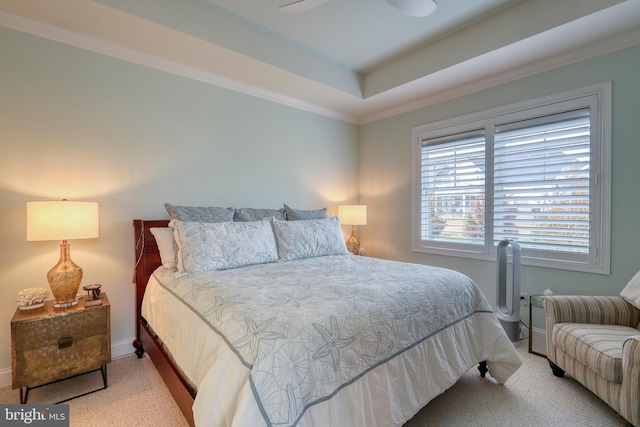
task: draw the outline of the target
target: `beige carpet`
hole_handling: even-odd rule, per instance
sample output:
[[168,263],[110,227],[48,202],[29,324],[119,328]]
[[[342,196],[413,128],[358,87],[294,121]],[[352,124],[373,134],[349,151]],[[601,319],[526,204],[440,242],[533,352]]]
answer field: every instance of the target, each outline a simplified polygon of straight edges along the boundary
[[[407,423],[405,427],[476,426],[578,426],[583,427],[628,426],[625,420],[573,379],[568,377],[558,379],[552,375],[545,359],[527,353],[524,343],[518,349],[523,359],[523,365],[510,379],[506,385],[499,385],[489,378],[481,378],[476,368],[469,371],[451,388],[431,402]],[[138,359],[132,356],[115,360],[109,365],[107,389],[70,401],[70,425],[81,427],[99,426],[120,427],[130,426],[151,427],[179,427],[187,425],[149,358]],[[102,386],[100,373],[94,373],[31,391],[28,403],[48,403]],[[8,388],[0,389],[0,403],[19,403],[19,391]]]
[[[188,425],[148,356],[140,359],[133,355],[112,361],[108,366],[108,388],[68,402],[70,427],[125,427],[129,426],[152,427],[179,427]],[[102,387],[102,377],[98,371],[65,381],[31,390],[29,394],[28,403],[49,403],[58,401]],[[0,389],[0,403],[19,403],[20,398],[19,391],[8,387]]]

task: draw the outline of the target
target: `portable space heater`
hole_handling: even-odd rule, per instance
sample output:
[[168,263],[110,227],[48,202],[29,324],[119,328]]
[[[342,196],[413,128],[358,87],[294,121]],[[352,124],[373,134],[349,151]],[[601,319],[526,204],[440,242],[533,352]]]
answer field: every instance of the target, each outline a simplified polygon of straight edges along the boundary
[[[520,331],[520,245],[516,242],[508,239],[504,239],[497,245],[497,316],[509,339],[513,342],[519,341]],[[510,308],[506,305],[509,292],[508,285],[508,247],[510,244],[512,248],[512,270],[511,288],[510,292],[512,299]]]

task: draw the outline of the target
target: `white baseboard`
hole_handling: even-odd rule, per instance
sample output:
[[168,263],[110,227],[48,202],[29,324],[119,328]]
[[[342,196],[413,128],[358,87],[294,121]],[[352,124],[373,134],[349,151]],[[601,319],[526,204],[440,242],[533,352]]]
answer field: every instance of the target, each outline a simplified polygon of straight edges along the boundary
[[[126,340],[117,342],[112,344],[111,349],[111,353],[112,359],[116,359],[134,354],[135,350],[133,346],[134,337]],[[12,376],[11,367],[0,370],[0,388],[8,387],[12,385]]]
[[[532,350],[538,353],[542,354],[546,354],[546,331],[543,329],[533,328],[531,332],[532,334]],[[528,335],[529,332],[526,327],[523,326],[523,332],[527,338],[520,341],[521,344],[527,346],[528,350]]]
[[11,386],[12,384],[11,368],[5,368],[7,369],[0,370],[0,388]]
[[115,343],[112,343],[112,347],[111,349],[112,355],[112,359],[116,359],[134,354],[135,350],[133,343],[136,338],[131,338],[126,340]]
[[546,354],[546,331],[541,329],[533,328],[532,331],[532,350],[542,354]]

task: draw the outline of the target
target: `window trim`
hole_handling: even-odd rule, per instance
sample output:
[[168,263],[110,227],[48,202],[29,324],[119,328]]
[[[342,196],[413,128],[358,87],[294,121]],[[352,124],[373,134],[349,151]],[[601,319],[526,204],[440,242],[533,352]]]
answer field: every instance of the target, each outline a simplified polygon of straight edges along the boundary
[[[597,183],[591,194],[593,210],[591,229],[595,230],[594,235],[596,241],[593,246],[598,253],[591,255],[589,263],[553,258],[553,253],[536,252],[523,249],[521,259],[522,265],[604,274],[610,274],[611,146],[611,82],[605,82],[589,86],[512,104],[458,117],[413,127],[412,150],[412,252],[424,253],[483,260],[496,260],[496,247],[490,244],[479,247],[452,246],[441,242],[432,246],[423,245],[421,241],[421,157],[422,135],[428,133],[431,139],[479,128],[485,129],[487,138],[491,143],[487,145],[486,171],[487,175],[485,182],[487,197],[493,197],[493,130],[495,125],[502,124],[509,119],[531,116],[532,112],[557,104],[573,103],[577,100],[595,96],[597,100],[597,108],[591,110],[591,120],[592,150],[590,162],[592,172]],[[493,209],[487,211],[486,228],[488,242],[493,240]]]

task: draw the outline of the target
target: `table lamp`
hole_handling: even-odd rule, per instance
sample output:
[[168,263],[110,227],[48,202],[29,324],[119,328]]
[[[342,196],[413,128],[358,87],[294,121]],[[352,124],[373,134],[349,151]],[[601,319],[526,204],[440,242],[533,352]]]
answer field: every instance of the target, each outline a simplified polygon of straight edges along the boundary
[[27,202],[27,241],[61,240],[59,261],[47,274],[48,282],[55,300],[54,307],[65,308],[77,304],[76,296],[83,276],[83,270],[71,260],[68,240],[77,239],[95,238],[99,237],[98,212],[98,204],[91,202],[74,202],[64,200],[60,201]]
[[355,233],[355,225],[367,225],[367,205],[357,205],[353,204],[351,205],[338,205],[338,216],[342,225],[352,225],[352,231],[351,235],[347,241],[347,248],[352,253],[358,255],[360,250],[360,242]]

